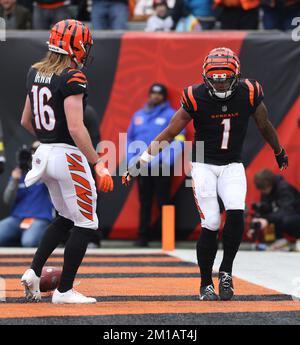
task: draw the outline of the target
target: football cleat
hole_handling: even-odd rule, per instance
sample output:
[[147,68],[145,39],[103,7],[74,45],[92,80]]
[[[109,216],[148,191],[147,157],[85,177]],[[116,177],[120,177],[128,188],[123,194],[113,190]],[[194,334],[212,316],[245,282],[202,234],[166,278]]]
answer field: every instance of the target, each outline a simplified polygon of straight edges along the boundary
[[31,269],[28,269],[23,275],[21,279],[21,284],[23,285],[24,289],[24,293],[27,300],[37,302],[41,300],[40,285],[40,278],[36,276],[35,272]]
[[90,304],[95,303],[98,301],[94,298],[88,297],[85,296],[73,289],[66,291],[68,292],[61,293],[56,289],[53,294],[52,299],[52,303],[55,304]]
[[219,300],[219,298],[215,291],[213,284],[210,285],[202,287],[200,287],[200,293],[199,297],[201,301],[215,301]]
[[233,298],[234,294],[234,290],[233,285],[232,276],[230,273],[224,272],[219,272],[219,295],[221,300],[225,301],[230,300]]

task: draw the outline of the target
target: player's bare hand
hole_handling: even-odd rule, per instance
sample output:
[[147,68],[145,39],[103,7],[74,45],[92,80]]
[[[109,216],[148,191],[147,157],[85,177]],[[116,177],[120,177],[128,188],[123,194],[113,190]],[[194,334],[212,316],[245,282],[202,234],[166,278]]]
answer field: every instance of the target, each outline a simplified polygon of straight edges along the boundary
[[284,148],[281,148],[281,151],[278,153],[276,154],[275,152],[275,157],[278,165],[281,171],[287,169],[288,165],[288,157]]
[[132,180],[132,176],[130,174],[128,170],[127,170],[123,176],[122,177],[122,183],[124,186],[128,186],[129,185],[131,180]]
[[138,176],[140,173],[140,171],[141,167],[142,167],[148,163],[144,161],[140,158],[138,158],[128,169],[123,175],[122,178],[122,184],[126,186],[128,186],[133,178],[134,177]]
[[98,163],[94,165],[95,177],[97,190],[99,191],[106,192],[104,193],[113,191],[114,185],[113,180],[107,168],[104,167],[102,162],[98,162]]

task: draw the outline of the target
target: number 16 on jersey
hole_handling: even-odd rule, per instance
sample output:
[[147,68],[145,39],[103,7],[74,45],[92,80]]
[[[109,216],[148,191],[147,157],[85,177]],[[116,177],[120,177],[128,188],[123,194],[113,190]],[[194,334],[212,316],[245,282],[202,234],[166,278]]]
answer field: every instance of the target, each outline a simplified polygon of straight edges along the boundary
[[[47,104],[44,104],[51,99],[52,95],[51,91],[46,87],[39,88],[38,86],[34,85],[32,88],[34,108],[34,115],[36,128],[40,130],[42,126],[46,131],[52,131],[55,126],[55,117],[53,109]],[[46,97],[46,102],[44,101]]]

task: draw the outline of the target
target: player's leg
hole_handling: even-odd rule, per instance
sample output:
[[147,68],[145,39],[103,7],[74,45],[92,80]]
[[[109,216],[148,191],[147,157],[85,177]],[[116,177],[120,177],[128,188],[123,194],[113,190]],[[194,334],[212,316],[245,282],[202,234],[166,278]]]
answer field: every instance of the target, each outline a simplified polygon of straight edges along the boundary
[[[72,221],[60,215],[58,215],[48,226],[40,242],[32,261],[31,268],[25,271],[21,279],[21,282],[25,289],[25,297],[30,300],[35,300],[37,301],[41,299],[39,288],[40,278],[43,267],[52,253],[66,236],[74,225]],[[58,182],[53,179],[47,179],[47,184],[53,204],[57,210],[63,209],[63,199]]]
[[41,298],[39,287],[39,283],[42,269],[50,255],[68,234],[74,225],[73,221],[70,219],[70,215],[68,212],[68,208],[65,202],[57,177],[61,172],[61,163],[56,151],[52,149],[50,158],[47,157],[47,167],[42,176],[43,181],[47,185],[52,202],[59,214],[50,224],[47,228],[40,242],[31,264],[31,268],[26,271],[21,278],[21,282],[25,289],[25,295],[27,299],[40,300]]
[[[47,260],[53,252],[62,241],[70,232],[74,225],[73,221],[70,220],[70,216],[68,213],[68,208],[64,200],[64,197],[61,190],[60,185],[57,180],[50,176],[46,176],[44,181],[48,188],[52,203],[59,214],[51,223],[47,228],[44,235],[41,240],[39,244],[38,248],[34,256],[31,267],[34,271],[37,276],[40,277],[43,267]],[[48,170],[54,168],[56,160],[54,157],[49,160],[49,165]]]
[[200,214],[202,229],[197,244],[197,258],[201,276],[200,299],[205,300],[217,300],[218,298],[214,291],[212,276],[213,265],[217,251],[218,245],[218,232],[220,224],[220,213],[216,190],[217,188],[217,177],[209,165],[200,163],[193,163],[192,176],[193,180],[195,201]]
[[53,295],[52,303],[93,303],[97,301],[92,298],[88,298],[72,290],[76,274],[85,254],[89,242],[93,241],[97,235],[96,231],[98,228],[98,219],[96,213],[96,203],[97,197],[95,183],[90,168],[86,159],[78,150],[66,149],[64,155],[60,155],[60,164],[61,170],[58,179],[63,197],[68,208],[68,213],[74,222],[74,226],[65,248],[63,269],[59,286]]
[[222,200],[226,211],[226,219],[222,237],[224,253],[222,262],[219,271],[219,277],[220,281],[219,285],[220,291],[220,299],[227,300],[232,298],[234,293],[232,279],[232,269],[233,263],[243,237],[244,229],[244,214],[247,185],[246,180],[245,171],[242,163],[233,163],[226,166],[223,170],[218,179],[218,193]]

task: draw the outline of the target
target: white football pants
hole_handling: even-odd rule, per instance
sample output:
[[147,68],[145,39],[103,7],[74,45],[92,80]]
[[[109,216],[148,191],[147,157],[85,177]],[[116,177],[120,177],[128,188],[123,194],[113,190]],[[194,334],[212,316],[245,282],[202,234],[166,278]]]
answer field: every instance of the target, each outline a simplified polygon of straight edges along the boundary
[[195,201],[200,214],[202,227],[215,231],[219,230],[221,219],[219,205],[217,197],[219,196],[222,200],[225,208],[225,210],[244,210],[247,187],[244,165],[241,163],[233,163],[220,166],[202,163],[192,163],[192,170],[191,174],[193,181]]
[[95,184],[89,165],[86,158],[79,149],[73,146],[65,144],[41,144],[36,151],[32,159],[32,169],[28,173],[25,180],[26,186],[30,186],[37,181],[42,180],[47,185],[53,205],[60,215],[73,221],[75,226],[92,229],[98,229],[98,220],[96,212],[96,204],[97,196]]

